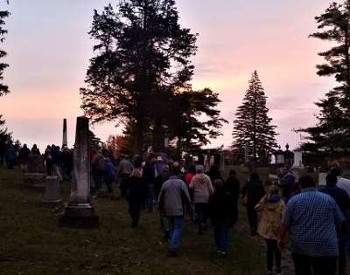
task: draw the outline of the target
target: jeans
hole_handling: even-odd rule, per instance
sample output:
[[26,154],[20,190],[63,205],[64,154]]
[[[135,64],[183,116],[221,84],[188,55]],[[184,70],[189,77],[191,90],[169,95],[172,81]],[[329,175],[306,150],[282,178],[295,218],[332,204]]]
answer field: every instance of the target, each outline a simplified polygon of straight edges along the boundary
[[228,241],[229,243],[228,232],[229,230],[227,225],[223,223],[219,223],[214,225],[214,235],[216,246],[217,251],[227,253],[228,249]]
[[168,216],[169,221],[170,225],[170,235],[169,250],[174,251],[175,251],[178,249],[180,241],[181,236],[183,231],[184,225],[184,217],[182,216]]
[[277,269],[281,269],[281,252],[278,247],[277,244],[277,240],[267,239],[265,239],[267,251],[266,249],[266,260],[268,271],[272,271],[273,269],[273,261],[275,257],[276,265]]
[[294,253],[292,254],[293,258],[296,275],[336,275],[337,256],[312,257],[305,255],[303,255]]

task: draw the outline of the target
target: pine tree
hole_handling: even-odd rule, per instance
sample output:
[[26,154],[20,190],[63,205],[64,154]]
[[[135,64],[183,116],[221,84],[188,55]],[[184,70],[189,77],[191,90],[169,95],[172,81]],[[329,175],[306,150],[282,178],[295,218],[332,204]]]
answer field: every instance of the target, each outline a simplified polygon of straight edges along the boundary
[[189,29],[181,28],[178,22],[178,14],[174,0],[126,0],[120,2],[115,12],[111,4],[105,7],[103,13],[98,13],[95,9],[92,27],[89,33],[97,43],[94,47],[96,56],[91,59],[86,78],[87,88],[79,89],[83,100],[82,107],[86,114],[94,122],[109,120],[118,123],[122,123],[128,128],[132,127],[135,139],[134,152],[139,154],[143,146],[143,137],[152,124],[158,127],[161,122],[158,111],[165,101],[170,101],[175,92],[189,89],[194,67],[189,59],[196,53],[196,35],[190,33]]
[[264,165],[268,164],[270,155],[273,149],[277,146],[275,138],[276,134],[275,130],[276,126],[270,124],[272,120],[268,115],[269,110],[266,106],[266,96],[260,80],[256,71],[255,70],[249,82],[249,87],[243,99],[242,105],[239,106],[235,114],[236,118],[233,122],[233,150],[234,152],[242,162],[249,162],[254,165]]
[[328,7],[324,13],[319,16],[315,17],[319,31],[310,35],[311,37],[331,42],[333,46],[327,51],[319,53],[327,62],[316,66],[318,76],[334,76],[338,85],[324,95],[326,96],[316,104],[320,109],[317,115],[318,122],[315,126],[304,129],[299,129],[298,131],[307,133],[309,141],[303,144],[302,147],[305,151],[313,155],[313,159],[318,156],[319,158],[349,155],[350,151],[349,147],[350,141],[350,45],[350,1],[346,0],[341,4],[333,3]]

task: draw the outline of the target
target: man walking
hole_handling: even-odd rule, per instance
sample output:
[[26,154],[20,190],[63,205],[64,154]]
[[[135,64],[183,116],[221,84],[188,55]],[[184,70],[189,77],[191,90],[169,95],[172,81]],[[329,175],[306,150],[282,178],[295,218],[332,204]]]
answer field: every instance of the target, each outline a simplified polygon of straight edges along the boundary
[[172,172],[172,176],[166,181],[164,183],[161,188],[158,200],[159,209],[162,215],[163,215],[167,218],[170,225],[169,255],[170,256],[177,256],[177,252],[179,245],[181,236],[183,231],[184,221],[185,205],[190,206],[190,198],[187,186],[186,186],[185,182],[180,179],[179,175],[181,174],[180,167],[174,167]]
[[299,179],[299,183],[302,189],[301,193],[294,196],[288,201],[282,220],[281,224],[279,246],[282,250],[285,246],[285,240],[286,234],[288,231],[291,241],[291,247],[295,270],[295,275],[335,275],[338,252],[337,229],[337,225],[344,221],[344,217],[333,198],[326,194],[319,192],[313,179],[309,176],[303,176]]

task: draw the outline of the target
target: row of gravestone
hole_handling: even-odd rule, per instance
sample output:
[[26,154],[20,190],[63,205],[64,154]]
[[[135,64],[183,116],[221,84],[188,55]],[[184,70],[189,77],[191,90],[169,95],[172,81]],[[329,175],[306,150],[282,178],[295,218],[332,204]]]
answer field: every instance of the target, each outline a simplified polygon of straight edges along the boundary
[[[59,220],[59,226],[86,228],[87,227],[94,227],[98,225],[98,218],[94,212],[94,208],[91,203],[90,190],[90,173],[89,150],[89,120],[85,117],[82,116],[77,118],[76,129],[76,136],[74,150],[74,163],[73,180],[71,186],[70,198],[65,208],[64,213]],[[45,187],[45,194],[42,202],[51,203],[56,203],[61,202],[60,187],[60,182],[57,176],[47,176],[43,158],[44,157],[40,156],[30,156],[27,172],[23,174],[22,184],[31,187]]]
[[57,176],[51,176],[47,175],[44,163],[44,159],[42,155],[30,155],[28,161],[27,167],[27,171],[23,174],[22,179],[22,185],[29,187],[40,188],[45,188],[45,193],[43,198],[43,202],[48,203],[56,204],[62,201],[60,191],[60,184],[59,180]]

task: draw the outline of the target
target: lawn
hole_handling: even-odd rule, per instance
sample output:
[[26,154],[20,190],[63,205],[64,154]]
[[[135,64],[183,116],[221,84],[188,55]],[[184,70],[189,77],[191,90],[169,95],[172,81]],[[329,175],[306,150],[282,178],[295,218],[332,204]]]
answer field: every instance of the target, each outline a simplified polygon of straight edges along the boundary
[[[97,196],[93,198],[93,204],[99,219],[99,226],[94,229],[74,229],[58,227],[58,217],[54,212],[53,208],[41,203],[44,190],[27,188],[21,185],[21,173],[17,170],[0,169],[0,274],[4,275],[27,274],[43,274],[47,275],[62,274],[143,274],[194,274],[249,274],[260,275],[264,273],[264,250],[259,239],[250,237],[242,214],[241,221],[231,233],[231,243],[229,255],[225,258],[219,258],[214,254],[213,235],[210,229],[203,235],[197,235],[195,226],[188,218],[181,243],[180,256],[175,258],[168,258],[167,253],[167,243],[163,240],[159,225],[157,212],[142,212],[139,228],[131,229],[125,201]],[[70,183],[64,182],[61,187],[64,200],[66,201]]]

